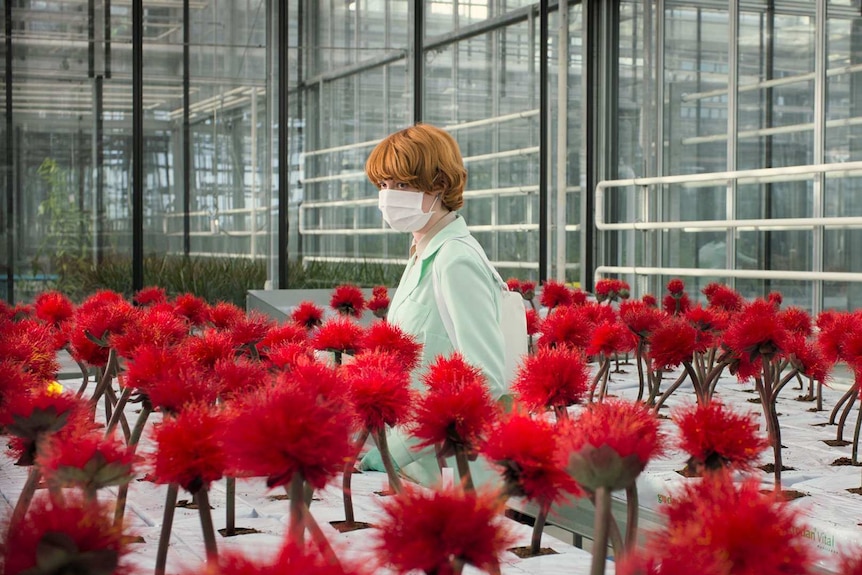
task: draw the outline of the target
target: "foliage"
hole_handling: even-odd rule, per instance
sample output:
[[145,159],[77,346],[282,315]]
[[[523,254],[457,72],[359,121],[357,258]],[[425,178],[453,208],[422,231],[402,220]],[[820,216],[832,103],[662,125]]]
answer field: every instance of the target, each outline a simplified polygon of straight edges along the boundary
[[[265,261],[242,258],[190,258],[168,255],[150,255],[144,259],[144,285],[162,287],[170,298],[181,293],[191,293],[210,302],[226,301],[245,309],[247,290],[263,289],[267,278],[267,265]],[[56,285],[45,285],[46,289],[55,288],[75,301],[81,301],[99,289],[110,289],[131,298],[132,294],[132,274],[131,257],[124,255],[105,256],[98,266],[89,261],[65,256],[62,260]],[[339,284],[350,283],[364,287],[379,285],[395,286],[400,276],[401,268],[364,262],[355,264],[316,262],[304,264],[299,261],[290,261],[288,276],[289,289],[333,288]]]

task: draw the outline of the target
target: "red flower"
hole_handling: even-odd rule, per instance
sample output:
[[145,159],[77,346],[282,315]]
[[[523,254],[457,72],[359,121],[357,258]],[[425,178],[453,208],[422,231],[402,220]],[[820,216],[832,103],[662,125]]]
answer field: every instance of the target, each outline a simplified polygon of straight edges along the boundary
[[6,412],[10,404],[14,404],[17,398],[28,397],[30,393],[42,384],[42,380],[32,373],[25,370],[25,367],[19,363],[5,359],[0,362],[0,422],[6,421],[10,421],[11,417],[7,416]]
[[685,362],[691,362],[693,354],[697,349],[697,330],[687,321],[681,318],[672,317],[654,331],[649,340],[649,351],[654,370],[664,369],[670,367],[675,367]]
[[[132,538],[120,528],[113,526],[113,504],[100,504],[85,500],[80,496],[73,493],[66,493],[61,497],[37,496],[27,514],[19,523],[8,526],[4,550],[4,573],[8,575],[28,573],[110,573],[114,575],[123,575],[133,572],[132,565],[125,562],[123,556],[129,552],[128,543]],[[51,569],[44,567],[45,563],[50,565]]]
[[533,309],[527,309],[526,311],[527,331],[528,335],[533,336],[540,333],[542,325],[542,321],[537,311]]
[[48,482],[58,487],[77,486],[89,491],[111,486],[120,485],[131,481],[134,456],[131,448],[115,436],[106,438],[101,430],[77,428],[70,433],[61,433],[51,436],[37,456],[36,460]]
[[619,312],[620,318],[629,328],[632,332],[641,338],[649,338],[652,333],[661,325],[667,316],[662,311],[655,307],[649,305],[642,301],[632,300],[634,301],[625,301],[620,303]]
[[363,352],[349,365],[345,366],[346,378],[349,383],[350,399],[362,428],[373,433],[383,430],[385,426],[394,426],[405,422],[411,412],[414,399],[409,372],[398,358],[381,352]]
[[122,333],[111,336],[110,343],[121,357],[132,358],[140,346],[147,344],[165,347],[179,344],[188,334],[188,324],[177,314],[171,309],[167,309],[158,305],[142,308],[135,308],[130,316],[128,327]]
[[847,337],[857,331],[862,331],[862,325],[856,322],[852,314],[843,312],[825,311],[820,314],[817,319],[817,325],[819,329],[817,340],[826,360],[832,363],[842,360],[846,361],[845,345]]
[[588,322],[593,326],[597,326],[603,323],[613,322],[617,321],[618,316],[615,310],[611,306],[602,304],[595,302],[588,302],[580,307],[580,311]]
[[630,287],[626,282],[618,279],[605,278],[597,281],[594,289],[597,302],[610,301],[615,301],[618,299],[626,299],[629,297]]
[[623,489],[631,485],[646,466],[651,458],[661,453],[664,437],[659,428],[659,423],[654,414],[642,403],[633,403],[620,400],[606,400],[601,403],[590,404],[575,420],[563,423],[559,453],[569,472],[580,485],[593,492],[597,487],[605,487],[611,490]]
[[537,343],[537,347],[561,347],[584,348],[588,345],[592,326],[583,312],[583,307],[565,306],[550,314],[544,319],[542,326],[542,333]]
[[773,305],[777,310],[783,302],[783,295],[779,292],[772,291],[767,296],[767,301]]
[[324,310],[309,301],[302,301],[291,313],[291,320],[298,325],[308,330],[310,330],[322,324]]
[[382,318],[386,317],[390,303],[390,300],[386,286],[377,286],[373,288],[372,295],[372,299],[368,302],[367,307],[373,313],[375,317]]
[[55,291],[49,291],[39,294],[35,299],[34,304],[36,317],[56,327],[72,317],[74,313],[74,307],[72,303],[66,296],[59,292]]
[[228,302],[218,302],[209,308],[208,319],[209,323],[217,329],[228,330],[232,329],[234,325],[243,320],[245,313],[239,306]]
[[701,352],[713,347],[717,347],[720,343],[720,336],[726,328],[728,324],[728,313],[718,308],[710,307],[705,309],[699,304],[685,313],[685,318],[697,331],[697,338],[696,349]]
[[761,355],[769,357],[780,351],[786,346],[788,337],[786,330],[780,321],[777,311],[770,303],[763,300],[757,300],[747,305],[743,313],[736,314],[724,335],[724,344],[738,356],[746,358],[752,362]]
[[39,380],[52,380],[56,378],[59,366],[57,359],[57,351],[62,345],[62,338],[57,337],[58,332],[51,326],[33,319],[25,319],[17,322],[10,322],[0,326],[0,358],[17,362],[27,371],[34,374]]
[[671,315],[684,315],[691,307],[691,301],[686,293],[684,292],[677,294],[667,294],[662,300],[662,307],[665,312]]
[[133,302],[140,306],[150,306],[156,304],[161,304],[167,302],[167,297],[166,292],[163,288],[156,286],[150,286],[140,289],[133,297]]
[[89,419],[88,403],[71,393],[57,393],[38,387],[29,393],[7,398],[7,404],[0,420],[0,425],[5,426],[7,433],[21,440],[10,444],[10,455],[18,458],[17,465],[31,465],[34,461],[40,440],[60,430],[68,425],[80,425],[82,421]]
[[253,311],[248,314],[244,314],[237,318],[229,328],[231,336],[236,346],[257,346],[267,335],[269,331],[274,324],[272,320],[260,312]]
[[680,295],[684,293],[685,287],[684,282],[680,279],[672,279],[667,283],[666,288],[669,293],[673,295]]
[[722,284],[716,283],[709,283],[702,291],[711,307],[717,307],[730,312],[740,311],[744,306],[744,300],[740,294],[731,288]]
[[644,294],[641,299],[644,304],[651,307],[657,307],[657,302],[656,297],[651,294]]
[[798,307],[791,306],[779,312],[779,318],[786,330],[792,334],[797,334],[809,338],[812,334],[812,321],[810,315],[804,310]]
[[572,293],[565,284],[551,280],[546,280],[542,287],[542,292],[540,298],[540,302],[541,306],[548,308],[549,312],[559,306],[565,307],[572,305]]
[[132,388],[143,395],[152,407],[170,413],[176,413],[182,410],[185,405],[199,402],[210,403],[214,402],[220,390],[216,387],[218,383],[214,378],[204,372],[184,351],[184,346],[165,348],[150,345],[140,346],[134,358],[128,362],[126,375],[123,381],[124,386]]
[[109,336],[116,336],[123,333],[133,314],[133,307],[116,293],[103,291],[97,293],[89,298],[77,308],[70,334],[70,340],[71,352],[74,358],[89,365],[102,367],[106,365],[109,353],[108,344]]
[[[525,280],[520,283],[519,290],[522,295],[523,299],[530,301],[534,299],[535,295],[535,291],[536,283],[532,281]],[[573,303],[575,303],[574,296],[573,297]]]
[[182,352],[191,362],[204,369],[212,369],[217,362],[224,359],[231,359],[237,355],[237,343],[230,333],[211,328],[206,329],[195,335],[187,338],[181,343]]
[[520,279],[513,277],[506,280],[507,287],[509,291],[516,292],[520,292]]
[[555,425],[543,419],[534,419],[525,413],[514,411],[493,428],[481,449],[482,453],[490,460],[502,467],[508,493],[513,496],[525,497],[539,503],[540,507],[553,503],[561,503],[568,494],[582,497],[583,493],[577,484],[565,470],[557,457],[557,438],[558,432]]
[[380,351],[390,354],[396,358],[403,370],[409,373],[417,367],[421,358],[422,346],[412,335],[406,333],[396,325],[386,322],[375,322],[365,331],[363,341],[360,345],[361,350],[372,352]]
[[299,474],[315,488],[323,488],[329,479],[341,471],[345,460],[352,453],[349,439],[351,415],[345,412],[343,401],[328,398],[314,387],[283,384],[258,390],[238,400],[225,432],[225,448],[234,468],[240,473],[267,477],[267,485],[271,487],[284,485],[290,482],[295,472]]
[[328,320],[312,335],[311,344],[314,349],[332,352],[337,352],[354,355],[360,352],[364,333],[363,327],[346,317],[338,316]]
[[828,377],[833,364],[826,360],[818,345],[809,341],[801,335],[789,337],[785,352],[792,364],[800,373],[817,381],[824,382]]
[[205,300],[189,293],[185,293],[177,296],[174,301],[175,311],[187,319],[191,325],[198,327],[202,326],[209,320],[209,312],[210,306]]
[[271,375],[263,363],[240,357],[236,358],[218,360],[213,369],[213,375],[217,382],[216,386],[220,391],[220,398],[229,399],[237,395],[245,393],[252,389],[268,384],[272,381]]
[[512,541],[502,522],[503,502],[496,493],[485,490],[466,492],[459,489],[425,490],[406,485],[401,494],[389,498],[383,504],[383,517],[379,525],[380,537],[377,550],[384,564],[391,565],[399,574],[414,570],[441,575],[452,575],[452,559],[478,567],[484,571],[494,572],[499,566],[499,555]]
[[162,422],[154,427],[154,439],[158,447],[153,457],[155,479],[157,483],[176,483],[193,494],[202,489],[207,490],[212,482],[220,479],[224,473],[227,462],[223,447],[222,432],[224,417],[214,408],[204,404],[191,404],[174,417],[164,417]]
[[624,353],[630,351],[635,348],[636,342],[634,336],[624,324],[615,321],[613,322],[606,322],[599,325],[592,332],[589,345],[586,350],[587,355],[595,355],[602,354],[606,357],[610,357],[617,353]]
[[313,350],[305,344],[286,342],[278,345],[268,350],[266,354],[266,359],[269,365],[281,370],[290,369],[299,362],[305,362],[314,361],[314,357]]
[[336,366],[311,359],[310,361],[302,360],[296,361],[289,370],[279,375],[278,383],[312,390],[323,397],[340,401],[345,401],[347,394],[347,384],[344,380],[342,371]]
[[259,344],[258,349],[262,356],[266,356],[266,350],[279,346],[284,343],[294,343],[301,344],[306,342],[308,335],[305,329],[300,327],[293,323],[285,323],[283,324],[270,326],[269,330]]
[[333,292],[330,302],[330,307],[343,316],[352,316],[360,319],[365,308],[365,304],[364,297],[361,290],[356,285],[345,285],[337,286]]
[[448,452],[448,447],[459,446],[470,452],[476,449],[495,420],[499,410],[491,397],[486,381],[480,370],[468,364],[459,353],[455,352],[447,358],[440,355],[429,367],[423,379],[428,391],[417,403],[412,433],[421,440],[420,446],[443,444],[443,452]]
[[[716,473],[696,482],[689,483],[663,510],[668,519],[666,527],[654,535],[648,546],[648,553],[660,564],[659,575],[674,575],[691,573],[749,575],[779,575],[808,573],[813,564],[814,553],[798,520],[799,511],[773,493],[761,492],[760,481],[752,477],[736,485],[728,473]],[[692,571],[692,560],[696,560],[696,570]]]
[[518,394],[522,403],[531,411],[542,411],[549,408],[562,408],[580,402],[589,387],[589,374],[585,359],[579,351],[565,347],[553,349],[541,347],[536,354],[525,356],[512,385],[512,390]]
[[696,469],[714,470],[724,468],[749,471],[761,453],[769,446],[768,440],[758,434],[757,414],[738,414],[715,400],[705,405],[696,405],[678,410],[673,415],[673,419],[680,429],[680,448],[690,455],[689,465]]

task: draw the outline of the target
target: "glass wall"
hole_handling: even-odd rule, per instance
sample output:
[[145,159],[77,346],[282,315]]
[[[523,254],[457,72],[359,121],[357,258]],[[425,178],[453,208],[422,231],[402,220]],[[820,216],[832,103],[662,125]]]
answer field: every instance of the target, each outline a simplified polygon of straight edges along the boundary
[[[4,4],[4,17],[11,15],[11,54],[3,96],[6,105],[10,91],[12,113],[3,125],[4,134],[12,133],[12,153],[4,155],[4,173],[11,168],[13,185],[3,196],[13,195],[14,233],[4,233],[3,268],[14,281],[14,294],[4,289],[4,299],[24,300],[67,275],[109,265],[132,284],[133,184],[133,93],[132,3],[106,0],[24,1]],[[266,2],[262,0],[200,2],[195,0],[143,1],[143,123],[142,146],[144,255],[266,258],[270,201],[266,89]]]
[[[539,33],[538,2],[426,0],[420,8],[424,15],[421,41],[416,41],[414,2],[357,0],[349,2],[303,2],[311,10],[305,25],[308,50],[298,97],[302,100],[304,132],[300,180],[291,213],[298,213],[298,236],[290,255],[303,261],[400,266],[405,262],[410,239],[385,227],[376,208],[377,190],[364,176],[364,162],[371,150],[385,135],[411,125],[416,118],[449,130],[460,145],[469,174],[463,214],[472,231],[503,274],[537,278],[539,250]],[[551,82],[557,84],[561,37],[565,39],[564,82],[571,87],[564,106],[551,104],[554,116],[563,113],[567,138],[561,161],[571,169],[555,184],[563,190],[553,208],[563,213],[561,249],[565,252],[559,277],[577,281],[579,206],[577,179],[580,115],[579,67],[580,9],[575,5],[567,16],[570,30],[550,43]],[[416,99],[416,50],[421,49],[421,99]],[[550,31],[559,29],[556,8],[551,15]]]
[[[464,218],[503,275],[538,280],[548,277],[591,285],[595,276],[625,276],[637,294],[660,292],[669,277],[684,277],[692,297],[710,280],[729,281],[749,297],[781,289],[788,302],[812,309],[862,307],[862,264],[853,252],[862,242],[862,0],[590,0],[548,3],[547,26],[543,33],[542,2],[526,0],[214,0],[143,0],[143,107],[133,111],[132,3],[106,0],[19,0],[2,8],[12,30],[3,103],[12,105],[2,125],[4,189],[0,258],[8,298],[23,299],[74,266],[131,266],[135,196],[132,119],[142,116],[144,254],[267,260],[271,286],[290,265],[332,267],[331,283],[354,268],[386,269],[389,278],[405,263],[409,239],[384,227],[376,206],[377,192],[364,175],[365,158],[380,139],[419,120],[444,127],[459,141],[469,172]],[[280,9],[287,18],[283,32],[278,27]],[[276,231],[286,218],[286,238]]]
[[[621,177],[653,177],[641,186],[612,183],[604,193],[607,221],[614,223],[598,236],[606,249],[597,273],[626,276],[640,292],[661,292],[668,278],[683,276],[692,297],[709,281],[728,281],[748,297],[781,290],[786,302],[813,310],[860,307],[860,264],[849,255],[851,245],[862,245],[859,229],[860,176],[858,119],[854,108],[859,86],[859,35],[862,25],[859,1],[831,2],[766,1],[744,2],[666,0],[662,3],[622,2],[620,28],[620,95],[631,94],[635,110],[646,114],[641,123],[620,122],[619,129]],[[654,64],[658,77],[643,74],[642,92],[624,80],[630,65],[635,73],[640,57]],[[630,116],[625,97],[620,97],[619,118]],[[645,25],[626,24],[643,16]]]

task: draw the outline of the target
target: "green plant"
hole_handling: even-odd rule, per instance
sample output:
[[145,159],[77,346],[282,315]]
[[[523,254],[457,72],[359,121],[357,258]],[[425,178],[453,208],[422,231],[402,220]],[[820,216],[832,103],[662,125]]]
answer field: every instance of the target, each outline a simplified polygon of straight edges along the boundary
[[39,271],[41,258],[47,255],[52,273],[64,274],[64,266],[73,266],[86,260],[89,253],[91,242],[91,223],[77,203],[76,194],[69,189],[69,172],[62,168],[51,158],[46,158],[39,167],[37,172],[47,188],[45,199],[40,202],[37,212],[44,230],[40,244],[32,259],[34,271]]

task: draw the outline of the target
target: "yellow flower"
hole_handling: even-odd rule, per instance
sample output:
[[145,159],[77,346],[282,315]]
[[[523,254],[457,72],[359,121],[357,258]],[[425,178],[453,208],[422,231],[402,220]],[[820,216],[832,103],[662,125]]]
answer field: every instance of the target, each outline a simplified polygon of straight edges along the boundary
[[47,385],[46,392],[47,394],[52,396],[56,395],[60,395],[64,392],[64,387],[57,381],[52,381]]

